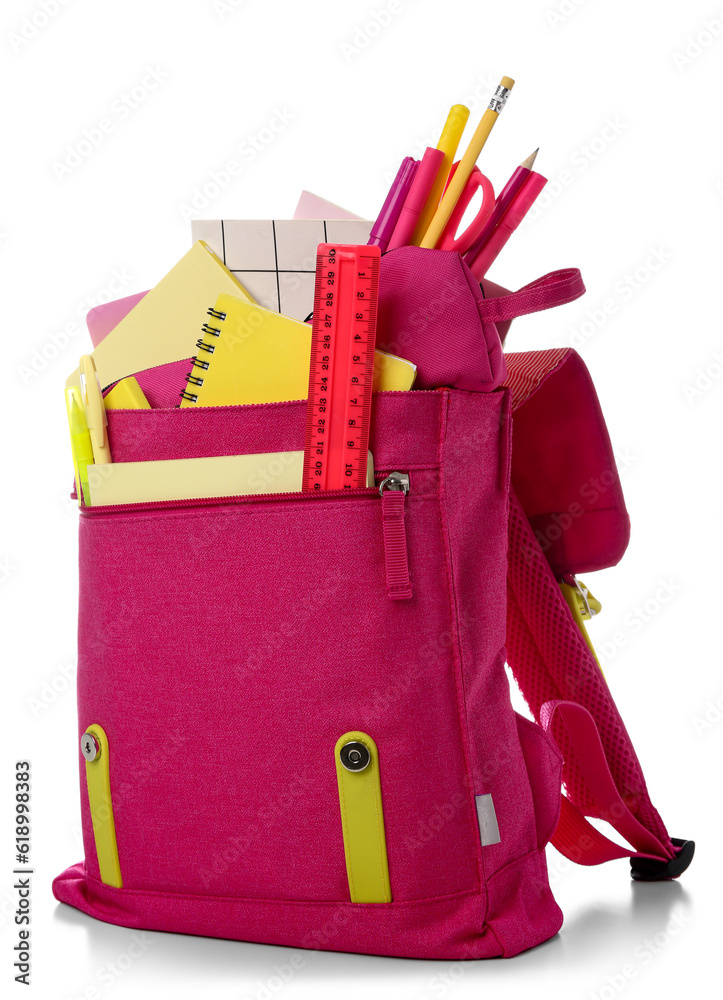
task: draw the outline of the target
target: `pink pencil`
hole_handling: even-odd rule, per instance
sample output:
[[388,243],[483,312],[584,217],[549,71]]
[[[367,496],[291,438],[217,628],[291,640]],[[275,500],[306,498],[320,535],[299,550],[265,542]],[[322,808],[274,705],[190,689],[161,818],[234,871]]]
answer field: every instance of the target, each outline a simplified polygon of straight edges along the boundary
[[388,246],[388,250],[410,243],[416,227],[419,216],[425,205],[431,189],[444,157],[444,151],[428,146],[422,158]]

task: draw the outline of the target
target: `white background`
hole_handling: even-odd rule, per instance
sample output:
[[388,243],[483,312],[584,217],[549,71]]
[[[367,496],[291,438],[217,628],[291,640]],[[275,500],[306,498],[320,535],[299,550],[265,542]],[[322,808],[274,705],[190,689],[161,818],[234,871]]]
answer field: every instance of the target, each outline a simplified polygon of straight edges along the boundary
[[[723,361],[719,290],[723,181],[719,128],[723,13],[715,4],[553,0],[507,3],[417,0],[346,2],[124,0],[47,2],[11,0],[0,11],[3,158],[0,257],[3,279],[3,531],[0,552],[5,660],[0,770],[5,819],[0,824],[0,981],[5,995],[24,995],[12,979],[11,779],[15,759],[30,757],[34,769],[34,995],[43,998],[156,996],[297,997],[508,997],[709,996],[718,992],[721,913],[720,755],[723,733],[718,631],[721,504],[719,448]],[[475,126],[495,84],[506,73],[518,83],[479,163],[499,189],[517,163],[540,144],[537,168],[551,179],[533,219],[515,235],[489,276],[513,289],[558,266],[580,266],[588,293],[570,306],[514,322],[508,346],[516,350],[572,344],[592,371],[617,453],[632,521],[632,541],[622,565],[586,580],[605,608],[592,627],[608,678],[645,767],[652,797],[674,835],[698,840],[697,860],[680,884],[632,885],[626,861],[595,869],[572,868],[550,848],[551,879],[567,921],[556,939],[509,962],[427,962],[315,952],[155,933],[144,956],[126,965],[132,931],[90,919],[51,898],[51,878],[81,857],[74,689],[78,511],[68,497],[72,476],[62,389],[66,376],[90,347],[83,316],[93,302],[149,288],[191,245],[183,206],[234,159],[243,170],[197,214],[210,218],[290,218],[302,187],[374,218],[401,157],[434,144],[450,104],[467,103]],[[68,152],[107,117],[113,128],[79,164],[62,172]],[[247,151],[280,109],[292,120],[252,159]],[[304,963],[280,990],[274,975],[295,953]],[[133,92],[144,99],[121,113],[118,100]]]

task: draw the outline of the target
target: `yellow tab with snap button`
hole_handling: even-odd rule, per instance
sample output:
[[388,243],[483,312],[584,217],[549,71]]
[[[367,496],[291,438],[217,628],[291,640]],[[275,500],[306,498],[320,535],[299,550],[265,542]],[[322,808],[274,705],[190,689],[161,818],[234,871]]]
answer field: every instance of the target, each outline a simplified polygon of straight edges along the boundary
[[382,804],[378,751],[375,742],[367,733],[351,731],[340,736],[335,746],[335,755],[346,865],[351,901],[367,903],[392,902],[389,876]]

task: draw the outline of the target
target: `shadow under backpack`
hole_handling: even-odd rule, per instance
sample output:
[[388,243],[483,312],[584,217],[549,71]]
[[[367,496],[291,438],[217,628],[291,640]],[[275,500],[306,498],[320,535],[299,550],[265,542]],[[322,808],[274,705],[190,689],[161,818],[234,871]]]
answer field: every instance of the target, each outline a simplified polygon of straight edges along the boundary
[[[629,524],[610,442],[590,375],[574,349],[502,354],[502,342],[512,318],[570,301],[585,290],[578,270],[557,270],[511,294],[486,282],[481,289],[457,253],[404,247],[382,256],[377,345],[418,364],[415,390],[374,393],[371,445],[377,485],[325,495],[308,492],[79,509],[78,739],[84,859],[54,880],[54,897],[99,919],[120,925],[306,948],[449,960],[515,955],[556,935],[563,920],[548,883],[545,845],[586,866],[629,857],[635,880],[675,879],[692,860],[693,842],[671,839],[648,794],[640,765],[583,625],[600,607],[576,575],[617,564],[628,544]],[[107,411],[114,462],[300,450],[304,445],[306,402],[178,409],[172,396],[151,409]],[[535,721],[513,711],[505,665],[509,664]],[[608,821],[625,845],[607,838],[589,819]]]

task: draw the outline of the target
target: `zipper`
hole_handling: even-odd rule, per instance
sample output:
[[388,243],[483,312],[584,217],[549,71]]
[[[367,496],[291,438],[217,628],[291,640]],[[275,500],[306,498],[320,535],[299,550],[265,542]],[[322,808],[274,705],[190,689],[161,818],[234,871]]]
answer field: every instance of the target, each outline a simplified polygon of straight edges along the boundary
[[354,496],[358,497],[371,496],[377,493],[377,486],[342,490],[281,492],[277,493],[232,495],[221,497],[195,498],[179,500],[161,500],[135,503],[111,505],[80,506],[81,516],[99,516],[116,513],[139,512],[170,508],[179,509],[205,507],[239,503],[261,503],[293,499],[298,501],[307,500],[311,501],[319,499],[346,496]]
[[298,502],[313,502],[327,498],[354,497],[361,498],[374,496],[378,493],[381,497],[386,580],[389,597],[394,600],[411,599],[412,593],[409,575],[405,520],[405,500],[410,488],[410,474],[395,471],[386,475],[377,486],[342,490],[233,495],[224,497],[198,498],[182,500],[164,500],[118,505],[80,506],[81,516],[91,518],[164,509],[192,509],[242,503],[266,503],[293,499]]
[[405,503],[410,487],[410,478],[407,473],[392,472],[378,485],[382,500],[382,515],[387,589],[389,597],[393,600],[404,600],[412,597],[412,592],[408,561],[408,551],[405,522]]

